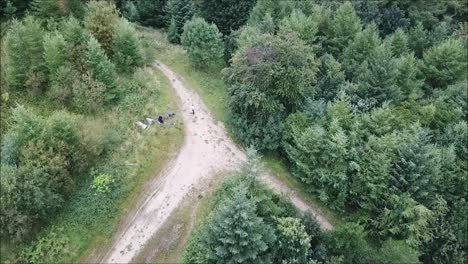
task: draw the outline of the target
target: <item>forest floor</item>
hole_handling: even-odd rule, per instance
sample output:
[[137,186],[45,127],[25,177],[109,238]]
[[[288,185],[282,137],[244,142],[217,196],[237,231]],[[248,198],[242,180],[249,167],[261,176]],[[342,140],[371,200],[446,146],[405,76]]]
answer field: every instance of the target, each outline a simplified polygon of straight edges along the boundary
[[[185,81],[162,63],[157,62],[155,66],[170,80],[173,88],[180,100],[180,115],[183,121],[185,134],[184,144],[174,160],[170,162],[157,178],[147,185],[146,191],[141,194],[139,205],[132,211],[127,214],[123,223],[115,235],[110,249],[94,257],[93,261],[99,261],[107,263],[122,263],[132,261],[170,217],[174,211],[196,188],[200,188],[199,183],[210,180],[210,178],[223,173],[237,170],[246,159],[245,152],[231,140],[222,123],[215,120],[196,92],[185,85]],[[328,230],[333,228],[332,224],[286,185],[266,172],[262,177],[263,181],[274,190],[284,194],[300,211],[310,211],[316,218],[322,228]],[[195,115],[191,114],[192,104],[195,108]]]

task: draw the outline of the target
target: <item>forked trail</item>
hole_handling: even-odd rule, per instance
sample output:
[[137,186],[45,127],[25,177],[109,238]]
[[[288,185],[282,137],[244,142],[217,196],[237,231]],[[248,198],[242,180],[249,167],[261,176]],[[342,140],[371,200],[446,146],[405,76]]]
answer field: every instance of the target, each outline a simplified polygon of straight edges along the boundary
[[[127,215],[122,228],[118,231],[113,240],[113,245],[100,261],[104,263],[128,263],[133,259],[180,203],[187,193],[202,179],[216,175],[223,171],[232,171],[238,169],[246,159],[245,153],[232,142],[222,125],[214,120],[206,107],[195,92],[184,85],[183,80],[166,66],[158,62],[154,66],[160,70],[170,81],[172,86],[180,100],[180,114],[184,123],[185,131],[185,142],[177,155],[148,187],[137,209]],[[294,205],[302,211],[310,210],[315,216],[323,229],[332,229],[333,227],[325,218],[315,213],[313,208],[308,205],[283,184],[269,175],[263,175],[262,180],[273,189],[286,194]],[[192,114],[192,103],[195,109],[195,115]]]

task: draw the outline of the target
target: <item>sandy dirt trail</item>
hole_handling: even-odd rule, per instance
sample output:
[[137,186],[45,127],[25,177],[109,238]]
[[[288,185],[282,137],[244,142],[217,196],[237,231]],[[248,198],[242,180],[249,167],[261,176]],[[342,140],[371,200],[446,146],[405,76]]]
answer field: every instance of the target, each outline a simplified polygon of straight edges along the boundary
[[[232,171],[238,169],[246,159],[245,153],[231,141],[223,126],[212,118],[210,113],[197,94],[185,86],[182,79],[173,72],[166,66],[158,62],[154,66],[160,70],[170,81],[181,102],[180,109],[185,131],[185,139],[184,144],[175,158],[166,167],[152,184],[149,192],[136,210],[126,216],[125,225],[119,230],[114,239],[112,247],[100,262],[105,263],[129,263],[138,253],[174,210],[195,185],[203,179],[217,174],[223,171]],[[276,179],[268,175],[263,175],[262,179],[273,189],[287,195],[295,206],[302,211],[311,211],[316,217],[322,228],[327,229],[334,228],[327,220],[318,214],[314,214],[314,210]],[[195,115],[191,114],[193,104],[195,111]]]

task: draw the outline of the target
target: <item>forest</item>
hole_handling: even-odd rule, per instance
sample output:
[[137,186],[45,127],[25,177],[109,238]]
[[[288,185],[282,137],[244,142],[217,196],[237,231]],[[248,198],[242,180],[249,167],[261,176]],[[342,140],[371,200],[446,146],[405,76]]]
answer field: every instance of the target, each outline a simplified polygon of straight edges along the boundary
[[[148,66],[162,57],[160,43],[142,32],[147,29],[162,31],[170,45],[182,47],[191,68],[223,83],[225,97],[225,127],[236,142],[247,149],[248,162],[215,190],[205,214],[190,236],[181,259],[182,263],[466,263],[468,247],[468,65],[468,5],[464,0],[294,1],[268,0],[116,0],[112,1],[46,0],[5,0],[0,3],[2,17],[1,42],[1,176],[0,215],[2,250],[7,260],[22,262],[76,262],[91,247],[97,233],[111,235],[126,202],[145,180],[132,175],[152,173],[146,145],[158,144],[158,150],[175,149],[182,141],[182,125],[152,132],[159,137],[139,136],[129,126],[133,119],[155,109],[169,109],[174,104],[167,80]],[[263,157],[276,157],[308,193],[340,218],[340,224],[332,231],[321,230],[313,215],[299,212],[286,197],[276,194],[259,180]],[[137,159],[138,169],[122,165],[130,159]],[[173,143],[159,144],[164,136],[179,138]],[[86,235],[79,235],[79,228],[93,226]]]

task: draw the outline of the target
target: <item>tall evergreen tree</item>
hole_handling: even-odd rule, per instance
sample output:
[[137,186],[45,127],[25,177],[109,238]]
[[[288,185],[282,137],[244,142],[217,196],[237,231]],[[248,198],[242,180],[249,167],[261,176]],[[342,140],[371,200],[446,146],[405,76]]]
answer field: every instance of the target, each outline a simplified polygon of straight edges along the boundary
[[[180,37],[184,31],[184,27],[185,23],[191,19],[194,13],[194,6],[192,0],[168,0],[166,9],[169,20],[171,24],[171,38],[168,40],[177,40],[172,43],[180,43]],[[173,30],[174,26],[172,26],[173,21],[175,26],[175,31]]]
[[58,69],[66,63],[67,57],[66,43],[62,35],[58,32],[53,32],[55,33],[47,34],[44,38],[44,57],[49,73],[49,79],[53,80],[53,77]]
[[316,86],[316,92],[315,97],[318,99],[322,98],[328,101],[333,101],[338,94],[340,87],[345,81],[345,75],[339,62],[335,60],[333,56],[329,54],[324,54],[320,59],[321,62],[320,71]]
[[291,15],[283,19],[280,24],[280,30],[287,32],[296,32],[302,40],[311,46],[315,43],[316,35],[318,31],[318,23],[312,16],[308,16],[304,15],[302,11],[295,9],[291,14]]
[[408,43],[408,38],[404,31],[400,29],[397,29],[394,34],[392,34],[389,38],[389,45],[394,55],[398,57],[399,56],[407,54],[409,52]]
[[348,42],[352,40],[356,34],[360,31],[362,26],[360,19],[357,15],[352,4],[350,2],[346,2],[340,5],[335,14],[332,24],[332,26],[329,38],[329,44],[330,52],[334,55],[338,55],[348,46]]
[[201,0],[201,3],[199,3],[199,9],[202,17],[209,23],[213,23],[217,26],[221,33],[225,36],[229,35],[231,31],[235,31],[245,24],[249,16],[249,14],[256,2],[255,0],[236,1],[226,0]]
[[276,239],[272,228],[263,222],[262,218],[258,217],[255,212],[256,206],[254,202],[248,199],[245,187],[241,185],[235,190],[232,198],[229,198],[221,203],[214,213],[213,217],[205,238],[203,241],[208,249],[208,260],[217,263],[246,263],[250,262],[263,263],[267,263],[271,261],[268,252],[274,244]]
[[98,41],[93,37],[91,37],[88,42],[86,54],[87,66],[90,71],[96,80],[103,83],[106,87],[107,93],[107,100],[111,100],[115,98],[116,95],[114,90],[116,85],[115,82],[115,68],[114,64],[110,61],[104,51],[101,47]]
[[145,26],[149,26],[157,28],[161,28],[165,27],[168,23],[167,18],[168,16],[166,8],[167,2],[169,0],[139,0],[134,2],[137,10],[138,16],[138,22]]
[[372,25],[367,26],[365,30],[358,32],[354,38],[344,50],[342,58],[342,62],[346,71],[347,75],[349,79],[354,79],[356,76],[356,69],[358,69],[364,61],[368,60],[371,55],[375,50],[381,43],[381,41],[375,24],[370,24]]
[[467,55],[466,46],[464,45],[462,40],[456,39],[449,39],[434,47],[426,51],[424,54],[423,64],[421,69],[426,79],[426,84],[433,88],[444,88],[448,85],[452,84],[467,77],[463,75],[467,72]]

